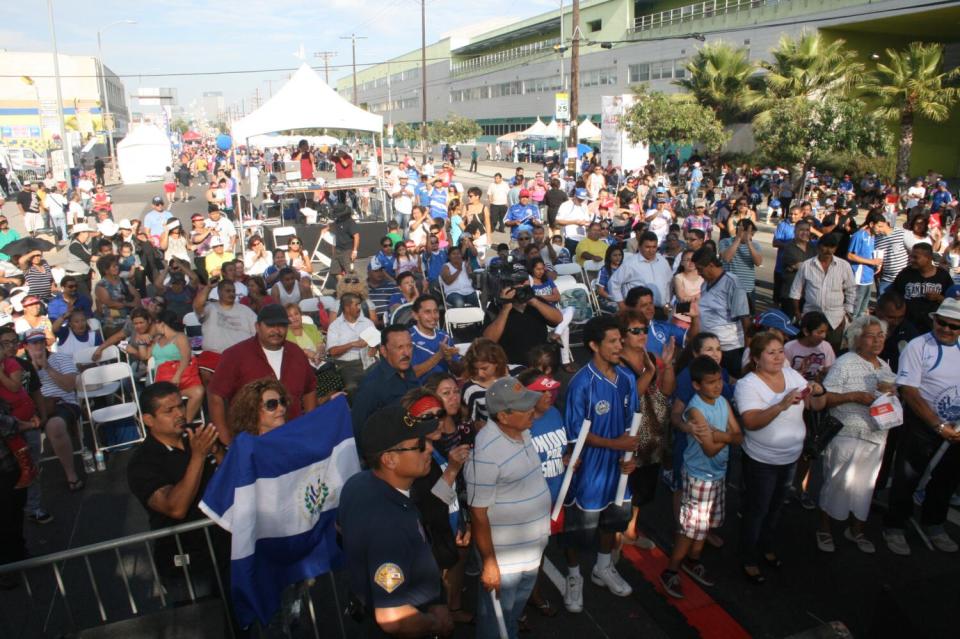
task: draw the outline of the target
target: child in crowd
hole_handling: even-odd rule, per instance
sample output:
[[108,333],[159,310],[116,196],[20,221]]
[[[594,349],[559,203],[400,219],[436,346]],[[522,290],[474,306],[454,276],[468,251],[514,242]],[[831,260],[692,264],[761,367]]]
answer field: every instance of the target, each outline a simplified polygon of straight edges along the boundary
[[685,450],[680,511],[680,527],[667,569],[660,576],[660,582],[667,594],[676,598],[683,598],[679,574],[680,568],[701,585],[712,586],[700,558],[708,531],[722,525],[725,512],[725,480],[730,444],[740,444],[742,440],[741,430],[726,399],[722,396],[723,384],[722,370],[715,360],[707,356],[699,356],[690,363],[690,376],[696,393],[687,406],[684,417],[693,428]]
[[567,264],[572,263],[572,258],[569,250],[564,245],[564,241],[562,235],[554,235],[551,240],[556,254],[556,259],[554,260],[554,264]]

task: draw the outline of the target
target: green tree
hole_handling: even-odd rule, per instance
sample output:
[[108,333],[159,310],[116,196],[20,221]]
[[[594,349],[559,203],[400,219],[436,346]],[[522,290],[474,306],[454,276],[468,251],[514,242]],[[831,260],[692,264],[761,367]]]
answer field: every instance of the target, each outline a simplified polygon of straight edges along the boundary
[[178,117],[171,122],[170,127],[172,131],[175,131],[181,134],[185,133],[189,130],[190,126],[188,122],[182,118]]
[[788,166],[795,166],[797,175],[802,177],[810,165],[843,154],[854,156],[881,156],[889,152],[891,143],[890,133],[877,114],[870,111],[859,101],[828,97],[821,100],[784,100],[772,107],[769,118],[754,124],[754,132],[758,150],[769,160]]
[[703,46],[686,65],[687,77],[674,83],[690,92],[686,97],[712,109],[719,119],[725,124],[730,124],[744,121],[752,114],[760,96],[756,90],[750,86],[750,78],[757,69],[756,64],[750,61],[748,51],[744,48],[736,48],[725,42],[715,42]]
[[660,92],[648,92],[646,85],[635,86],[636,102],[626,111],[619,126],[626,132],[633,143],[646,143],[662,157],[675,145],[700,145],[712,154],[717,153],[730,136],[712,109],[691,101],[678,101]]
[[447,142],[454,144],[473,140],[483,134],[482,128],[475,120],[452,113],[448,115],[446,124]]
[[394,125],[394,138],[397,143],[404,142],[411,142],[419,139],[419,130],[408,123],[404,122],[401,122]]
[[921,118],[936,122],[942,122],[948,119],[952,108],[960,95],[960,89],[947,85],[960,74],[960,69],[954,69],[948,72],[943,72],[943,48],[941,44],[913,42],[904,51],[886,50],[889,63],[878,63],[875,72],[867,86],[867,92],[879,98],[878,114],[882,117],[897,122],[899,127],[896,172],[897,177],[909,175],[915,120]]

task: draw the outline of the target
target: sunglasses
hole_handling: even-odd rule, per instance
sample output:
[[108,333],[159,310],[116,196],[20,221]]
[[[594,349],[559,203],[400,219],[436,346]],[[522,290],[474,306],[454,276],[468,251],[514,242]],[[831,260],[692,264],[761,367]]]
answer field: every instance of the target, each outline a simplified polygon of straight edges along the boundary
[[937,324],[942,327],[948,329],[952,331],[960,331],[960,324],[946,322],[940,317],[935,315],[934,318]]
[[289,241],[289,246],[299,246],[300,244],[300,242],[296,241],[291,241],[290,243]]
[[380,246],[383,248],[391,248],[392,245],[388,243],[385,243]]
[[280,397],[282,398],[275,398],[267,400],[261,404],[264,409],[270,412],[277,410],[279,406],[287,407],[287,399]]
[[518,241],[529,241],[531,238],[528,236],[518,236]]
[[426,450],[426,441],[427,441],[425,437],[420,437],[416,446],[410,447],[401,447],[388,449],[383,452],[401,452],[414,451],[422,453]]
[[634,327],[626,330],[627,333],[634,335],[648,334],[648,327]]
[[360,280],[358,279],[360,278],[352,277],[347,277],[342,280],[346,283],[351,284],[358,284]]

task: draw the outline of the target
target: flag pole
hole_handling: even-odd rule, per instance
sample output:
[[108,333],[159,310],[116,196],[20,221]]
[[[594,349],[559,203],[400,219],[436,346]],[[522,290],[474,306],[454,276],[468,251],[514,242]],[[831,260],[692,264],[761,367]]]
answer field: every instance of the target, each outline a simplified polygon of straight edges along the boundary
[[551,520],[556,521],[558,518],[562,509],[571,483],[574,470],[581,454],[591,427],[591,421],[589,418],[584,420],[577,439],[569,462],[566,469],[557,499],[551,514]]
[[[629,474],[622,472],[619,479],[615,500],[615,504],[619,506],[624,499]],[[641,421],[641,411],[634,412],[629,432],[630,437],[635,437],[639,429]],[[626,451],[623,456],[623,462],[629,462],[634,456],[636,451]]]

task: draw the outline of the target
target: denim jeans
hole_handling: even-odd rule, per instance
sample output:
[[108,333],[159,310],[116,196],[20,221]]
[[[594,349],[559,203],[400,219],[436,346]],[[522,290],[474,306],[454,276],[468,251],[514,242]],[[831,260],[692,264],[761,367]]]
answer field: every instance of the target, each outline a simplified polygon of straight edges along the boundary
[[775,552],[774,548],[776,528],[786,493],[790,486],[796,462],[782,465],[768,464],[754,460],[744,451],[742,455],[743,480],[744,484],[740,545],[741,562],[746,565],[758,565],[761,555]]
[[892,285],[893,281],[887,281],[879,280],[878,283],[878,292],[877,290],[878,297],[883,295],[886,290]]
[[458,293],[449,293],[446,297],[446,301],[449,307],[453,308],[474,307],[478,306],[476,294],[470,295],[466,295]]
[[[525,572],[517,573],[501,574],[501,583],[499,599],[503,612],[509,639],[518,639],[518,622],[523,613],[524,608],[536,582],[538,569],[533,569]],[[490,593],[481,587],[478,592],[478,601],[476,617],[477,623],[477,639],[499,639],[499,631]]]
[[861,284],[857,286],[857,291],[854,306],[853,317],[856,318],[866,313],[868,309],[871,295],[874,285],[872,284]]

